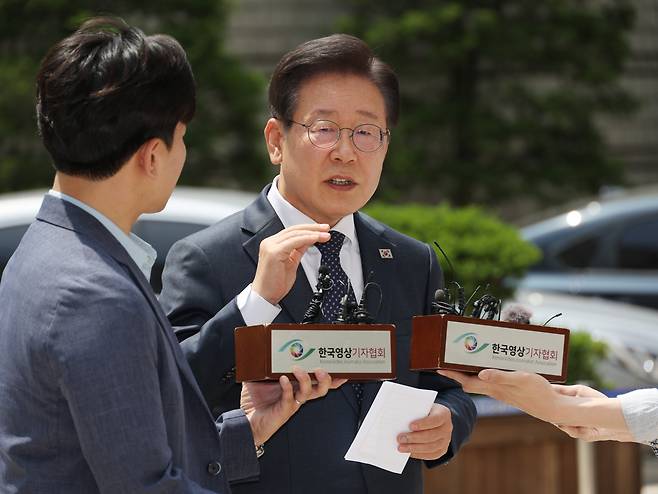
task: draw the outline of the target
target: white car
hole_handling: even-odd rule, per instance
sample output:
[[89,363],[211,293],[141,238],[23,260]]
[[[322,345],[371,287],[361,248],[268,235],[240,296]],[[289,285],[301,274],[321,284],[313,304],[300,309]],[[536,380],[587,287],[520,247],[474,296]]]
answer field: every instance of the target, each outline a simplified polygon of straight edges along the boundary
[[600,298],[527,290],[518,290],[514,301],[505,304],[517,303],[529,309],[532,314],[531,323],[541,325],[556,314],[563,313],[559,317],[552,320],[549,325],[568,328],[572,331],[584,331],[590,334],[592,338],[606,343],[608,348],[608,356],[598,369],[602,377],[616,388],[658,386],[658,311],[651,309]]
[[[161,276],[165,258],[170,247],[175,241],[210,225],[242,209],[255,199],[256,194],[252,193],[220,189],[208,189],[181,186],[176,188],[164,210],[155,214],[142,215],[132,230],[156,249],[158,256],[152,271],[151,283],[157,294],[161,288]],[[0,275],[27,228],[33,222],[46,190],[37,190],[0,195]]]

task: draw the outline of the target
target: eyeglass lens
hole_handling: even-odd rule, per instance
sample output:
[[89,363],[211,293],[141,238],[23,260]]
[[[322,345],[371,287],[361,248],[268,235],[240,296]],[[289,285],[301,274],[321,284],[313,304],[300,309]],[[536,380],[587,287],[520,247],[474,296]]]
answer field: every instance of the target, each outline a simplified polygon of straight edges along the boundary
[[[323,120],[319,120],[307,127],[309,138],[314,145],[323,148],[331,147],[337,143],[340,137],[341,130],[337,124],[331,121]],[[378,126],[371,124],[363,124],[354,128],[351,137],[355,147],[362,151],[369,152],[377,150],[381,145],[383,141],[383,132]],[[351,129],[342,129],[349,131]]]

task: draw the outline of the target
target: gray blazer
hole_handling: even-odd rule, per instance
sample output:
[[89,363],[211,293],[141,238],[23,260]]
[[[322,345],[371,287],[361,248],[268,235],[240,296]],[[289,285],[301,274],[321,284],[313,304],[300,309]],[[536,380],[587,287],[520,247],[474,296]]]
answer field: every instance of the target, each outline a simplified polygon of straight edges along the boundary
[[[160,301],[176,330],[185,354],[214,413],[220,413],[236,406],[240,386],[235,384],[230,368],[234,360],[233,328],[245,324],[235,302],[236,295],[254,279],[260,241],[282,230],[283,226],[266,198],[269,185],[255,202],[242,211],[175,244],[170,251],[166,264]],[[369,383],[364,386],[363,406],[359,410],[352,387],[347,385],[328,393],[326,397],[305,404],[296,415],[267,442],[265,454],[260,460],[261,467],[260,482],[245,483],[233,488],[236,493],[300,494],[305,492],[353,494],[366,492],[406,494],[422,493],[421,461],[410,460],[401,476],[378,468],[344,460],[344,456],[360,423],[379,389],[381,383]],[[373,280],[382,286],[383,304],[376,322],[396,323],[398,383],[440,391],[436,401],[452,410],[454,429],[450,450],[442,459],[427,463],[431,466],[445,462],[454,456],[471,432],[476,415],[473,403],[456,382],[431,373],[418,373],[409,371],[410,324],[412,315],[429,313],[432,295],[443,279],[435,255],[429,246],[401,234],[363,214],[355,213],[355,225],[361,253],[364,277],[373,272]],[[300,322],[313,293],[301,265],[294,286],[280,304],[282,309],[275,322]],[[382,259],[378,249],[391,249],[394,259]]]
[[250,428],[243,412],[228,412],[214,422],[169,324],[146,279],[117,240],[92,216],[72,204],[47,195],[35,222],[29,228],[5,270],[0,289],[0,491],[14,493],[186,493],[229,492],[229,482],[257,477],[258,469]]

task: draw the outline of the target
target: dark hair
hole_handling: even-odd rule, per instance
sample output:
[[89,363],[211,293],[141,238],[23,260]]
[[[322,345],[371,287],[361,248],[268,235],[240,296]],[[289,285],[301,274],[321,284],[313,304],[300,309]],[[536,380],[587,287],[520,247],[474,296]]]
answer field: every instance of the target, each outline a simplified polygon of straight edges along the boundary
[[377,58],[366,43],[358,38],[345,34],[336,34],[306,42],[282,56],[272,75],[269,86],[269,101],[271,114],[289,125],[296,107],[299,89],[305,81],[317,75],[331,73],[341,73],[361,76],[371,81],[380,91],[385,101],[387,125],[390,127],[396,125],[399,114],[399,87],[397,76],[389,66]]
[[160,138],[170,147],[176,126],[179,122],[188,123],[195,113],[195,85],[193,75],[184,50],[176,40],[166,35],[145,36],[142,31],[125,23],[122,19],[110,17],[89,19],[74,33],[52,47],[42,61],[37,77],[37,121],[42,140],[53,160],[54,168],[63,173],[98,180],[110,177],[149,139]]

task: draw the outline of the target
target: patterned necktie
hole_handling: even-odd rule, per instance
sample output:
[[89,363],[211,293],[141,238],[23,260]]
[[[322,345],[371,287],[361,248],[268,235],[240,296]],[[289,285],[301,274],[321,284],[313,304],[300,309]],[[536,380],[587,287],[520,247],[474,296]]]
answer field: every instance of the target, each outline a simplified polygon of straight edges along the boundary
[[[329,276],[333,283],[332,288],[325,295],[322,304],[322,312],[325,319],[330,322],[336,322],[341,310],[340,301],[348,291],[348,278],[340,263],[340,253],[345,237],[345,235],[337,231],[332,230],[328,233],[332,236],[328,242],[315,244],[321,254],[321,264],[327,268]],[[360,409],[363,397],[363,386],[359,383],[352,383],[358,405]],[[350,284],[349,291],[348,300],[356,304],[355,295]]]

